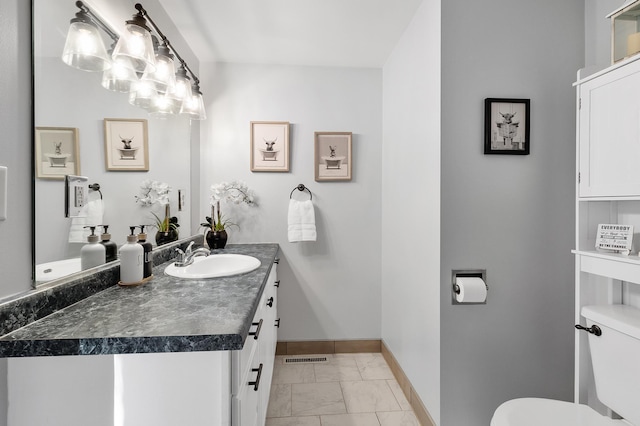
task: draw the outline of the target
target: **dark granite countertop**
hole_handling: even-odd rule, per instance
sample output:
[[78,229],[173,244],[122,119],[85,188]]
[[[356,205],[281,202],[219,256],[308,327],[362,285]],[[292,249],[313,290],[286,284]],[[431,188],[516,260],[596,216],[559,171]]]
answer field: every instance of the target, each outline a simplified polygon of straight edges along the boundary
[[278,249],[278,244],[245,244],[229,246],[213,253],[238,253],[254,256],[262,262],[257,270],[237,276],[199,280],[184,280],[165,275],[163,270],[171,261],[155,266],[153,279],[144,285],[132,287],[122,287],[115,285],[5,335],[0,338],[0,357],[48,356],[53,355],[88,355],[138,353],[237,350],[242,348]]

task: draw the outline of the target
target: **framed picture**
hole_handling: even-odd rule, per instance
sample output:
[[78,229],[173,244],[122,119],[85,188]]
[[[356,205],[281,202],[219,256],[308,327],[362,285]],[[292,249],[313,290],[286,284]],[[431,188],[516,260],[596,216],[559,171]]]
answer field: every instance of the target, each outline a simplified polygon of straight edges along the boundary
[[530,152],[530,99],[513,99],[487,98],[485,101],[485,129],[484,154],[528,155]]
[[105,153],[106,169],[112,171],[149,171],[148,148],[148,128],[146,119],[116,119],[108,118],[104,120],[105,142]]
[[289,122],[274,122],[252,121],[250,124],[251,158],[251,171],[284,172],[289,172]]
[[55,179],[64,180],[65,175],[76,175],[80,174],[80,163],[78,133],[78,128],[52,127],[36,127],[35,132],[35,150],[36,177],[43,179]]
[[352,132],[315,132],[314,136],[315,142],[314,157],[315,181],[349,181],[352,177]]

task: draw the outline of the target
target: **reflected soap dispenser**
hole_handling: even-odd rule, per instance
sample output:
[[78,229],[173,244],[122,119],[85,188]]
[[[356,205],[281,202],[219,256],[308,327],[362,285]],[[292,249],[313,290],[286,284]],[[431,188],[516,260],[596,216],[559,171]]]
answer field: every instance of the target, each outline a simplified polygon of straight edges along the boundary
[[143,248],[143,277],[146,278],[152,276],[153,261],[152,260],[153,253],[152,252],[152,244],[147,241],[147,235],[144,231],[145,225],[139,225],[140,231],[138,235],[138,242]]
[[134,233],[136,226],[130,226],[131,234],[127,236],[127,243],[120,248],[120,283],[125,285],[141,283],[143,279],[143,256],[144,252],[143,247],[139,244],[137,242],[138,237]]
[[116,243],[111,240],[111,234],[108,233],[108,225],[99,225],[103,227],[103,232],[101,235],[101,243],[105,248],[106,262],[116,261],[118,257],[118,248]]
[[81,269],[85,270],[105,263],[106,257],[105,247],[99,243],[99,237],[95,233],[95,226],[86,226],[83,228],[90,228],[91,232],[87,239],[88,243],[83,246],[80,253],[81,263]]

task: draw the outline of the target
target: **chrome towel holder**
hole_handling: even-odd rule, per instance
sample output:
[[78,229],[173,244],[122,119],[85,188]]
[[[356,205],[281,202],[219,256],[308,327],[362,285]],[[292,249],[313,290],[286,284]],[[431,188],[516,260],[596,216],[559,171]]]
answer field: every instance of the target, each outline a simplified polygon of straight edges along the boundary
[[312,200],[312,194],[310,190],[303,184],[299,184],[291,191],[290,195],[290,199],[291,199],[293,194],[296,189],[302,192],[306,190],[309,194],[310,196],[310,200]]

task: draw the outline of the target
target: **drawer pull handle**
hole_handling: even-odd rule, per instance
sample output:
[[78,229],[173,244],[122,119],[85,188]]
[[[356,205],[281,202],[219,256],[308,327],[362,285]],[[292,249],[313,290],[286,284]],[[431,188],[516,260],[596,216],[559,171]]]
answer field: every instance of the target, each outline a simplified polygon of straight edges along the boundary
[[275,258],[274,262],[275,264],[279,264],[280,260],[279,258]]
[[252,372],[256,372],[258,373],[255,381],[251,382],[247,382],[249,386],[254,386],[254,391],[258,391],[259,386],[263,367],[263,366],[262,362],[257,369],[252,369]]
[[280,287],[280,280],[278,280],[274,282],[274,286],[276,287]]
[[280,319],[279,317],[276,321],[275,325],[278,329],[280,326]]
[[249,332],[249,335],[254,337],[255,340],[258,340],[259,336],[259,335],[263,321],[261,318],[260,321],[257,323],[252,323],[253,326],[257,326],[257,327],[256,331],[252,332]]
[[274,298],[272,297],[271,297],[268,299],[267,306],[272,307],[273,307]]

